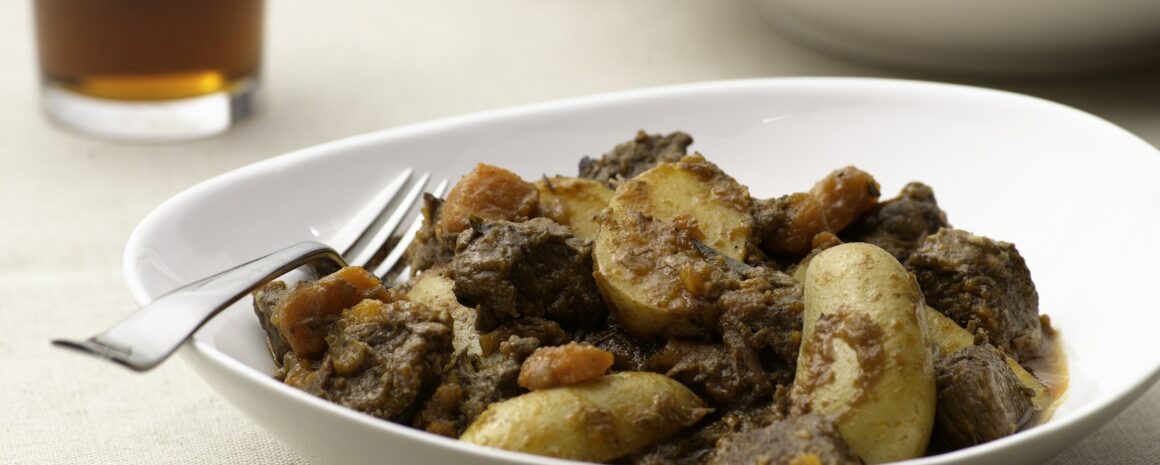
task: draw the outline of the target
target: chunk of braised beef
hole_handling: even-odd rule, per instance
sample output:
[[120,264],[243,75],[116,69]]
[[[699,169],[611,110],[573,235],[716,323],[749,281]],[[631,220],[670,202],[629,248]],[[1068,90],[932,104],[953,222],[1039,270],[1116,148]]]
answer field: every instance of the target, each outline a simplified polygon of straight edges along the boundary
[[682,434],[637,453],[629,456],[622,462],[634,465],[704,465],[714,456],[718,442],[728,436],[749,431],[767,426],[784,418],[784,412],[778,411],[776,403],[752,409],[731,411],[723,414],[716,414],[691,428]]
[[922,244],[908,259],[907,266],[916,276],[926,298],[926,303],[964,327],[982,332],[990,343],[1015,356],[1018,361],[1034,357],[1042,346],[1043,334],[1038,313],[1038,295],[1025,262],[1014,245],[980,236],[961,230],[945,228],[925,238]]
[[671,339],[664,346],[649,358],[645,365],[646,370],[662,373],[680,382],[718,408],[730,409],[756,405],[770,402],[775,385],[767,375],[754,351],[745,346],[730,346],[723,343],[700,342]]
[[471,227],[459,235],[453,261],[454,293],[462,305],[478,309],[477,328],[482,331],[490,331],[506,321],[527,317],[551,319],[569,330],[595,327],[605,321],[607,309],[592,276],[592,245],[590,241],[574,238],[568,228],[545,218],[535,218],[525,222],[492,221],[472,219]]
[[[450,438],[458,438],[465,427],[462,411],[467,394],[456,363],[449,369],[444,372],[441,382],[426,401],[421,405],[411,425],[415,428]],[[461,353],[460,358],[469,356]]]
[[784,273],[760,267],[747,267],[743,275],[748,277],[734,289],[725,291],[715,303],[722,310],[715,329],[720,340],[694,341],[671,339],[647,360],[644,369],[664,373],[708,399],[714,407],[727,410],[752,408],[770,403],[777,385],[788,385],[793,380],[801,337],[803,305],[800,285]]
[[494,329],[480,334],[479,341],[482,354],[486,356],[498,352],[508,352],[519,353],[526,352],[525,356],[540,347],[547,347],[565,344],[571,340],[570,335],[555,321],[540,318],[527,317],[505,322]]
[[[751,215],[754,219],[752,236],[759,244],[773,241],[789,221],[789,212],[791,205],[791,196],[786,195],[780,197],[764,199],[754,199],[751,205]],[[764,253],[772,254],[772,252],[763,250]],[[806,194],[795,194],[800,196]]]
[[760,464],[779,465],[816,464],[837,465],[859,465],[863,462],[846,446],[833,420],[814,414],[809,414],[776,421],[764,427],[725,436],[717,444],[712,458],[706,462],[710,465]]
[[266,334],[267,349],[276,364],[281,367],[285,354],[291,350],[290,346],[282,336],[277,326],[272,322],[279,303],[289,294],[290,290],[286,283],[279,281],[274,281],[256,290],[253,294],[253,307],[261,326]]
[[962,348],[935,363],[937,392],[937,406],[932,444],[937,448],[952,450],[972,446],[1013,434],[1029,421],[1034,411],[1032,404],[1033,393],[1021,384],[998,350],[989,344]]
[[746,276],[753,276],[743,281],[738,289],[724,293],[719,301],[723,311],[718,328],[727,344],[742,345],[749,347],[758,355],[764,369],[780,384],[788,384],[793,379],[801,340],[804,305],[801,285],[787,274],[762,267],[754,267]]
[[408,423],[420,405],[440,383],[443,368],[452,351],[450,316],[445,312],[432,310],[421,304],[402,299],[387,302],[367,299],[344,311],[332,324],[326,338],[328,349],[321,360],[314,361],[298,357],[294,352],[287,353],[283,374],[285,383],[338,404],[390,421]]
[[413,427],[444,436],[458,438],[465,428],[493,402],[502,401],[527,391],[517,385],[520,361],[499,354],[483,357],[478,355],[463,353],[445,370],[442,381],[433,394],[420,408],[413,423]]
[[445,370],[442,383],[427,402],[423,405],[413,424],[414,427],[450,437],[456,437],[490,405],[527,392],[518,382],[521,366],[538,348],[561,345],[569,341],[568,335],[554,321],[532,318],[523,318],[507,322],[494,330],[480,335],[482,355],[476,355],[465,352],[455,359]]
[[614,188],[620,182],[634,177],[663,162],[677,162],[687,154],[687,147],[693,143],[692,137],[682,132],[674,132],[667,135],[651,134],[639,130],[634,139],[617,145],[611,151],[596,159],[585,156],[581,160],[579,166],[579,177],[591,179],[605,183]]
[[464,426],[468,425],[492,403],[504,400],[528,391],[517,384],[520,368],[524,361],[539,348],[560,345],[569,341],[568,335],[554,321],[531,318],[524,318],[518,321],[508,322],[488,334],[481,335],[481,344],[491,345],[485,341],[498,341],[498,347],[492,352],[485,349],[483,357],[468,357],[465,363],[460,365],[460,378],[464,380],[468,395],[463,407]]
[[428,193],[423,193],[422,222],[411,243],[405,250],[403,256],[414,273],[423,271],[442,264],[450,263],[454,255],[454,237],[447,239],[442,239],[437,228],[440,212],[444,201]]
[[460,376],[463,381],[467,395],[462,406],[463,428],[469,425],[477,417],[484,412],[491,403],[502,401],[528,391],[518,386],[519,367],[526,355],[522,357],[500,355],[496,356],[479,358],[469,357],[468,363],[460,365]]
[[655,343],[639,339],[630,335],[610,316],[606,325],[595,330],[578,332],[575,337],[577,341],[588,343],[612,354],[614,358],[613,369],[619,371],[642,371],[648,358],[659,349]]
[[945,212],[939,208],[933,190],[927,185],[917,182],[911,182],[904,187],[898,196],[877,205],[841,232],[840,237],[847,242],[866,242],[879,246],[896,257],[900,262],[905,263],[913,251],[919,247],[925,237],[949,226]]

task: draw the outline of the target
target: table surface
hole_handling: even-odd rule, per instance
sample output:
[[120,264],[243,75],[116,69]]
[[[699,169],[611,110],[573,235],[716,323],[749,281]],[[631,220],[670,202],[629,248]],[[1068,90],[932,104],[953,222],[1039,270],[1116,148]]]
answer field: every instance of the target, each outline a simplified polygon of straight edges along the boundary
[[[40,113],[29,1],[0,1],[0,54],[6,70],[0,74],[0,307],[8,331],[0,340],[0,419],[0,463],[193,463],[296,464],[305,462],[223,401],[178,358],[143,376],[48,345],[53,336],[86,336],[119,320],[135,307],[119,272],[122,247],[134,225],[158,204],[184,188],[228,170],[299,148],[348,136],[419,121],[518,104],[648,86],[720,79],[783,76],[877,76],[951,81],[1006,89],[1051,99],[1089,111],[1160,145],[1160,69],[1110,75],[1031,80],[986,79],[918,74],[853,63],[797,46],[776,34],[742,1],[700,0],[510,0],[342,1],[277,0],[269,2],[263,99],[257,115],[221,137],[181,144],[133,145],[96,141],[65,132],[49,124]],[[1092,436],[1059,454],[1050,465],[1156,463],[1160,448],[1160,386]]]

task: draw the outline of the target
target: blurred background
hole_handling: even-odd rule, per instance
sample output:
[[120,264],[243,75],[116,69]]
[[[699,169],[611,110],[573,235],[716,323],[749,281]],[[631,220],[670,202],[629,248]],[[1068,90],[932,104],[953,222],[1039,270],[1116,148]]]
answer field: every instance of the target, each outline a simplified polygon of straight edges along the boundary
[[[0,377],[0,463],[213,463],[204,450],[245,457],[250,464],[303,463],[220,399],[177,358],[145,377],[47,346],[52,336],[87,334],[113,323],[135,306],[120,276],[121,250],[132,228],[154,207],[183,189],[228,170],[303,147],[353,135],[441,117],[541,101],[651,86],[709,80],[789,76],[865,76],[947,81],[1016,91],[1071,105],[1113,122],[1155,145],[1160,144],[1160,68],[1142,62],[1110,71],[994,77],[903,69],[825,53],[790,40],[776,32],[750,2],[738,0],[351,0],[336,2],[278,0],[267,2],[263,74],[256,113],[221,136],[189,142],[166,144],[126,144],[88,138],[57,128],[43,116],[40,104],[31,1],[0,1],[0,219],[0,314],[15,332],[0,338],[0,357],[6,368]],[[1107,463],[1147,430],[1155,431],[1160,413],[1160,390],[1153,388],[1144,399],[1079,447],[1062,453],[1068,463]],[[1160,445],[1147,450],[1130,449],[1131,457],[1160,457]]]

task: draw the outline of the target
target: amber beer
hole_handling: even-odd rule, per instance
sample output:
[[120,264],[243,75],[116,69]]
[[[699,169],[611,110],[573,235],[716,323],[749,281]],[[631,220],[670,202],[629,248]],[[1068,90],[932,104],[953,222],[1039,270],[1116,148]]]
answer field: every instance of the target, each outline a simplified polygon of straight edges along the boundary
[[217,135],[248,114],[258,81],[262,54],[262,0],[35,0],[37,42],[41,72],[43,104],[46,114],[66,128],[99,137],[129,140],[172,141]]
[[[67,97],[46,104],[51,115],[61,108],[70,115],[53,114],[59,119],[76,119],[94,113],[86,105],[96,102],[123,102],[178,101],[214,94],[248,95],[255,87],[261,63],[263,0],[35,0],[35,15],[41,75],[45,88]],[[80,95],[81,108],[75,111],[68,96]]]

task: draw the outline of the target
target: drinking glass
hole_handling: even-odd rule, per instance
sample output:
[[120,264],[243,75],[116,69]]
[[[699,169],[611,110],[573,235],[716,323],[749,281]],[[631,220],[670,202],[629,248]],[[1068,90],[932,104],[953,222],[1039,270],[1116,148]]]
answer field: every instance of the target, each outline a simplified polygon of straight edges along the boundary
[[141,141],[170,141],[205,137],[221,133],[251,112],[260,74],[264,0],[35,0],[35,17],[43,106],[50,118],[70,129],[104,138]]

